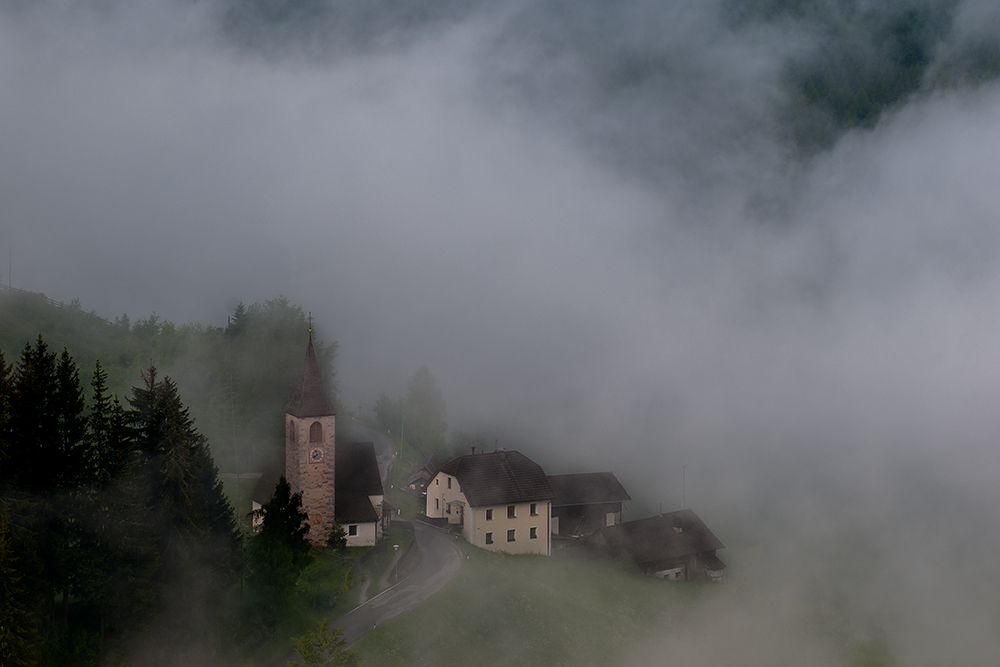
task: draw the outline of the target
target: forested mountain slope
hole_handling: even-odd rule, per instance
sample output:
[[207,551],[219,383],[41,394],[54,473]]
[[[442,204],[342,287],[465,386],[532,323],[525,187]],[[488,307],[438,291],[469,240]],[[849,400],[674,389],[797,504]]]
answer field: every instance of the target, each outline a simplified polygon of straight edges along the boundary
[[[173,379],[199,429],[208,439],[216,462],[223,471],[235,471],[238,452],[242,471],[260,469],[273,446],[282,440],[282,413],[300,375],[309,325],[303,309],[282,297],[249,306],[239,305],[225,328],[194,323],[178,325],[153,315],[133,321],[125,314],[111,322],[86,311],[76,302],[62,306],[36,293],[5,290],[0,291],[0,348],[10,363],[15,363],[23,348],[41,334],[52,351],[70,350],[86,384],[90,379],[97,359],[107,374],[109,390],[123,399],[141,382],[140,371],[153,364],[162,375]],[[338,344],[324,344],[316,333],[316,349],[328,390],[338,407],[338,432],[349,431],[353,416],[336,402],[338,394],[333,364]]]

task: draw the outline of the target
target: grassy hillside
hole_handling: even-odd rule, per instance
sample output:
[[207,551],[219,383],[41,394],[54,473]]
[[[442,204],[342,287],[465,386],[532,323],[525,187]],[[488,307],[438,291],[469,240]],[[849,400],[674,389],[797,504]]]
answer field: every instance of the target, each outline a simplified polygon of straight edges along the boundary
[[489,553],[458,541],[467,560],[457,578],[424,605],[374,630],[353,646],[369,666],[488,667],[525,666],[690,665],[755,664],[799,666],[809,664],[887,667],[895,663],[882,643],[861,640],[848,625],[773,592],[753,591],[743,586],[662,581],[635,573],[619,563]]
[[354,647],[370,665],[433,665],[437,667],[477,665],[616,665],[621,652],[687,613],[693,607],[724,592],[723,587],[676,585],[626,572],[612,562],[568,561],[539,557],[494,554],[460,543],[467,560],[460,574],[443,591],[415,611],[394,620],[360,640]]

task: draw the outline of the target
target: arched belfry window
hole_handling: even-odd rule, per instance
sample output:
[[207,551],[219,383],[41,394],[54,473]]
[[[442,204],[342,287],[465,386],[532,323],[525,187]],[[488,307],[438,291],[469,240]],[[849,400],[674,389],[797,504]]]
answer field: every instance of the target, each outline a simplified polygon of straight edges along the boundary
[[295,443],[296,439],[296,431],[295,427],[294,422],[288,421],[287,438],[290,443]]
[[311,424],[310,429],[309,440],[311,443],[322,442],[323,440],[323,432],[321,423],[318,421],[316,421]]

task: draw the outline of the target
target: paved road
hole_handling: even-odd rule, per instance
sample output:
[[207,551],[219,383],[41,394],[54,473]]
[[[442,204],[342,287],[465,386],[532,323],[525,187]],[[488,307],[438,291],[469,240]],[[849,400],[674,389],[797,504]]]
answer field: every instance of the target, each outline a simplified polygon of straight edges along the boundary
[[[455,577],[461,568],[463,561],[461,553],[454,542],[456,538],[434,527],[414,521],[414,528],[420,560],[415,570],[400,583],[369,600],[331,623],[335,627],[343,628],[345,637],[349,646],[376,627],[414,608],[428,599],[440,590]],[[294,653],[275,663],[275,667],[284,667],[289,660],[298,659]]]
[[332,623],[336,627],[344,628],[344,634],[348,644],[352,644],[376,626],[418,606],[440,590],[456,576],[462,565],[463,559],[453,537],[434,527],[414,521],[414,527],[420,561],[413,573],[397,585],[373,598]]

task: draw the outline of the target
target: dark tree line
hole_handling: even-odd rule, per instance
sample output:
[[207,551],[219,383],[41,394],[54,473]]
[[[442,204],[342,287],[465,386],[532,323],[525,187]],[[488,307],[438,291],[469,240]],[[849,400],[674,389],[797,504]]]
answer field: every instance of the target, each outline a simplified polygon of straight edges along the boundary
[[34,345],[26,345],[17,364],[8,364],[0,352],[0,665],[93,664],[100,654],[121,649],[155,620],[160,632],[188,637],[199,634],[202,620],[237,575],[240,544],[232,509],[224,495],[206,438],[198,432],[171,379],[158,377],[154,366],[143,372],[141,386],[133,388],[127,408],[108,392],[106,372],[96,363],[87,400],[76,363],[66,350],[56,355],[40,336]]

